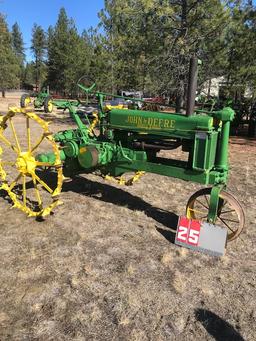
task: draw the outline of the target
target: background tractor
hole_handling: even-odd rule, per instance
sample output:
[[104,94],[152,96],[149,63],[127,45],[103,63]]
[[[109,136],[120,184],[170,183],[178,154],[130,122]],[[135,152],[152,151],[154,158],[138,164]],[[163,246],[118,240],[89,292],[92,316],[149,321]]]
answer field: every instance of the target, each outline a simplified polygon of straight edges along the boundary
[[35,109],[39,109],[43,108],[45,113],[51,113],[53,110],[53,100],[51,95],[50,95],[48,90],[43,88],[39,93],[23,94],[20,99],[20,104],[21,108],[25,108],[27,107],[33,102],[34,107]]

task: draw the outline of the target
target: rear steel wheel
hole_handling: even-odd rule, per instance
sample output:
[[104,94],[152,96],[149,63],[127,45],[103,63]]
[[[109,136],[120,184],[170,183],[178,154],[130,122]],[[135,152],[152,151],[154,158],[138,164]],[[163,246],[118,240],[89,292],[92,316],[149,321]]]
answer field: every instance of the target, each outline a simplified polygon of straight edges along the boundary
[[44,103],[44,109],[45,113],[51,113],[53,111],[53,107],[52,98],[53,97],[49,96],[45,98]]
[[[245,222],[245,217],[243,209],[241,205],[235,197],[229,193],[225,191],[221,191],[219,198],[219,202],[217,214],[216,225],[227,228],[228,234],[227,238],[228,242],[234,240],[240,235],[244,228]],[[198,191],[192,195],[188,201],[186,209],[186,214],[188,219],[194,219],[203,221],[207,221],[207,218],[209,210],[210,200],[211,188],[205,188]]]
[[[61,162],[59,149],[53,138],[52,134],[49,132],[48,123],[41,119],[35,114],[24,109],[15,108],[11,108],[7,115],[0,118],[0,176],[1,184],[0,189],[5,191],[13,202],[13,206],[18,208],[30,216],[47,216],[60,202],[58,198],[61,191],[63,179]],[[55,157],[55,161],[53,164],[36,161],[36,154],[41,150],[47,150],[54,153]],[[43,168],[53,170],[51,179],[42,171]],[[53,183],[48,183],[50,179]]]

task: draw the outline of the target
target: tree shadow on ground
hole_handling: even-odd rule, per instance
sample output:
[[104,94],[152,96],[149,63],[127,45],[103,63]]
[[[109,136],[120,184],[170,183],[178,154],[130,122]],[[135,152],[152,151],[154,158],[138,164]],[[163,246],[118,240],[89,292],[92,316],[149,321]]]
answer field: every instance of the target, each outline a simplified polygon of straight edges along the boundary
[[195,314],[196,319],[200,322],[201,322],[204,327],[209,334],[217,341],[226,341],[230,340],[235,341],[245,341],[243,337],[236,331],[234,327],[214,313],[208,310],[204,309],[196,309]]

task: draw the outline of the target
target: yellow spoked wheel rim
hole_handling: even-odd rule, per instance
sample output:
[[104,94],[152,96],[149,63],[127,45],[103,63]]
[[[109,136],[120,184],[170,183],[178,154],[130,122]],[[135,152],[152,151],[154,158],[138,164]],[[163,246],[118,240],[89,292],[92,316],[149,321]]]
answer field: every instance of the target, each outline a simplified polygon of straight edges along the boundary
[[[10,108],[8,114],[0,118],[0,176],[1,184],[0,189],[5,191],[13,202],[13,206],[23,211],[29,216],[35,217],[48,215],[55,207],[61,203],[58,198],[61,191],[63,179],[61,162],[59,148],[49,130],[49,123],[41,119],[34,112],[29,112],[25,109],[15,108]],[[54,153],[55,157],[54,163],[46,163],[37,161],[35,156],[43,143],[46,143],[49,152]],[[42,169],[48,169],[54,172],[55,178],[55,182],[54,186],[47,183],[42,174]],[[14,119],[18,115],[18,124],[24,126],[24,120],[26,133],[18,134],[15,126]],[[31,136],[31,129],[32,125],[38,127],[41,133],[32,141]]]
[[28,96],[25,100],[25,107],[29,106],[29,105],[31,102],[30,96],[29,98]]
[[48,112],[52,112],[53,108],[53,104],[52,101],[49,101],[48,104]]

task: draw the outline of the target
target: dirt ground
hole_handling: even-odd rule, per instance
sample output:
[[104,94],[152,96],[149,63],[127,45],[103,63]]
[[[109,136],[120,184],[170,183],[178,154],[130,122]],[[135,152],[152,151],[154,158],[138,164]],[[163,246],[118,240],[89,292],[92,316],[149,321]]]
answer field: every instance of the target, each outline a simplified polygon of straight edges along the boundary
[[[256,197],[255,193],[256,167],[256,141],[239,138],[230,138],[230,160],[231,168],[228,190],[237,197],[244,206],[246,217],[246,230],[238,240],[229,244],[226,255],[221,258],[215,258],[183,249],[173,244],[174,235],[172,231],[178,216],[184,214],[186,203],[190,195],[202,186],[148,173],[132,187],[124,187],[103,180],[95,175],[80,176],[64,184],[61,198],[64,204],[45,220],[40,222],[26,216],[17,209],[11,209],[7,200],[0,198],[0,270],[0,340],[196,340],[255,340],[256,330],[256,225]],[[53,121],[51,128],[54,132],[66,128],[68,121],[55,115],[47,115]],[[0,99],[0,113],[6,112],[8,103],[19,103],[17,98]]]

